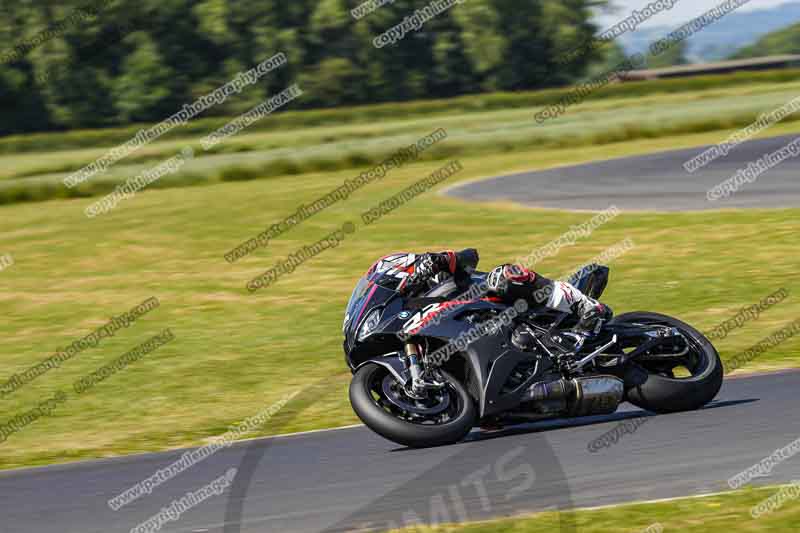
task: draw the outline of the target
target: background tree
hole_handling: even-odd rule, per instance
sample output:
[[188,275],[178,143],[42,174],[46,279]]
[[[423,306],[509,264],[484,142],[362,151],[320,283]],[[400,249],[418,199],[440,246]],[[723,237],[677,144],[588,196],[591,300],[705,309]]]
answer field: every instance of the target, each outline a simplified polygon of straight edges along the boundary
[[[349,11],[364,0],[96,0],[68,7],[42,0],[0,4],[0,81],[0,134],[55,129],[108,126],[161,120],[196,98],[219,87],[239,73],[282,51],[290,62],[266,76],[254,86],[205,112],[205,116],[239,114],[295,82],[306,92],[291,107],[321,107],[448,97],[484,91],[519,91],[566,84],[580,78],[595,58],[591,53],[564,64],[557,59],[594,34],[591,7],[606,2],[593,0],[472,0],[452,7],[393,45],[378,49],[373,46],[373,39],[427,4],[431,0],[397,0],[356,21]],[[28,40],[47,30],[48,37],[15,53],[15,46]]]

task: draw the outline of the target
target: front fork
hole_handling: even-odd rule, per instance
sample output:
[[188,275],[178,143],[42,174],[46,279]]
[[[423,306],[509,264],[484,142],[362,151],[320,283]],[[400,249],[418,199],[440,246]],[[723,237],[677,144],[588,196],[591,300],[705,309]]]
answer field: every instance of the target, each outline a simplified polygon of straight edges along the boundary
[[421,359],[420,349],[417,344],[409,341],[405,345],[405,362],[409,369],[411,380],[410,388],[406,388],[406,392],[415,399],[425,399],[427,390],[437,390],[443,388],[445,384],[432,379],[425,379]]

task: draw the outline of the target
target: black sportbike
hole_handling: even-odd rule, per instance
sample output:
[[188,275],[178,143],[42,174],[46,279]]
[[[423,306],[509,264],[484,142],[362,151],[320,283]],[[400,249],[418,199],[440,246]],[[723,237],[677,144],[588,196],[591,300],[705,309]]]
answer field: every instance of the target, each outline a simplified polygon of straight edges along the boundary
[[[713,400],[722,385],[723,367],[716,349],[702,333],[675,318],[650,312],[623,313],[602,326],[599,333],[590,337],[574,331],[575,320],[568,315],[543,308],[506,305],[484,293],[486,273],[473,273],[466,285],[451,278],[435,284],[419,296],[406,295],[400,279],[375,271],[359,280],[348,304],[343,328],[345,358],[354,375],[349,390],[351,407],[368,427],[389,440],[414,448],[456,443],[480,423],[511,424],[550,418],[573,417],[614,413],[623,400],[658,414],[699,408]],[[599,299],[608,282],[609,268],[590,264],[569,281],[587,295]]]

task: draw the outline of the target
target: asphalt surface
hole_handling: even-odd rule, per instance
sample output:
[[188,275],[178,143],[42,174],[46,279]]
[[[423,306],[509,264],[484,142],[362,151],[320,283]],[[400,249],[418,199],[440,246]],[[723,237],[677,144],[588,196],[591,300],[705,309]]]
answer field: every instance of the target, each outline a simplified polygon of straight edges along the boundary
[[622,209],[634,210],[671,211],[735,208],[767,208],[800,206],[800,159],[790,158],[759,176],[755,182],[746,184],[735,194],[723,200],[707,201],[706,192],[758,159],[785,146],[799,136],[792,135],[750,141],[735,148],[729,154],[690,174],[683,167],[684,163],[704,151],[707,147],[678,150],[499,177],[457,186],[446,192],[451,196],[474,201],[511,201],[537,207],[566,209],[603,210],[613,204]]
[[[413,521],[468,520],[555,508],[562,509],[726,491],[726,480],[800,437],[800,410],[796,410],[800,371],[727,380],[717,399],[701,411],[655,416],[630,406],[608,417],[530,424],[489,435],[473,432],[465,443],[428,450],[407,450],[376,436],[364,427],[245,442],[220,451],[116,512],[107,507],[107,500],[181,456],[180,451],[0,473],[0,532],[66,533],[127,532],[188,492],[195,491],[234,467],[245,482],[207,500],[161,527],[160,532],[327,532],[385,528]],[[644,422],[615,443],[591,453],[588,444],[624,422]],[[755,482],[772,484],[800,478],[800,456],[778,465],[769,476]],[[566,520],[559,531],[574,531]]]

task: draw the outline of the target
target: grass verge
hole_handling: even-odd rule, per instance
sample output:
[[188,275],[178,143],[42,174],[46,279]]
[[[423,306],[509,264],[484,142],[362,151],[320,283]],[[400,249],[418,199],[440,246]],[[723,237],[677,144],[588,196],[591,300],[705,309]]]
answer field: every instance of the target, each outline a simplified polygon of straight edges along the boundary
[[[354,176],[353,172],[314,173],[193,188],[142,192],[108,214],[89,220],[82,214],[89,200],[61,201],[0,207],[0,254],[10,253],[15,263],[0,272],[0,302],[7,318],[0,323],[0,375],[6,378],[35,364],[152,295],[159,298],[161,306],[127,328],[2,399],[1,425],[63,389],[71,397],[50,415],[37,420],[1,443],[0,469],[195,445],[314,381],[324,380],[328,386],[312,405],[301,408],[289,403],[278,417],[251,436],[339,426],[356,422],[345,395],[350,376],[342,361],[340,332],[343,310],[356,279],[378,257],[390,251],[478,247],[485,267],[515,259],[544,245],[592,215],[528,209],[512,205],[466,204],[429,192],[366,228],[360,222],[359,215],[439,167],[441,163],[424,162],[392,171],[378,184],[369,185],[286,233],[245,259],[228,265],[222,254]],[[800,315],[800,282],[795,259],[800,209],[661,214],[626,213],[536,267],[554,277],[577,268],[608,247],[630,236],[637,246],[612,264],[612,279],[605,299],[617,312],[649,310],[675,315],[706,330],[781,287],[789,289],[789,298],[718,343],[723,358],[734,355]],[[586,148],[462,158],[464,169],[453,181],[556,165],[661,150],[713,137],[708,134]],[[267,289],[250,295],[244,284],[300,248],[323,237],[348,220],[358,223],[358,231],[335,249],[325,251]],[[71,393],[73,382],[107,364],[168,326],[176,338],[78,397]],[[748,365],[798,366],[798,338],[793,338]]]
[[771,514],[754,519],[750,515],[750,509],[778,491],[780,487],[741,490],[721,495],[682,499],[653,503],[631,504],[592,510],[583,510],[561,513],[542,513],[526,517],[433,527],[417,527],[402,530],[403,533],[444,533],[456,531],[466,533],[515,533],[558,532],[561,523],[575,524],[575,533],[647,533],[654,532],[711,533],[727,533],[731,531],[750,533],[760,532],[785,533],[795,532],[800,522],[800,504],[796,501],[789,501]]

